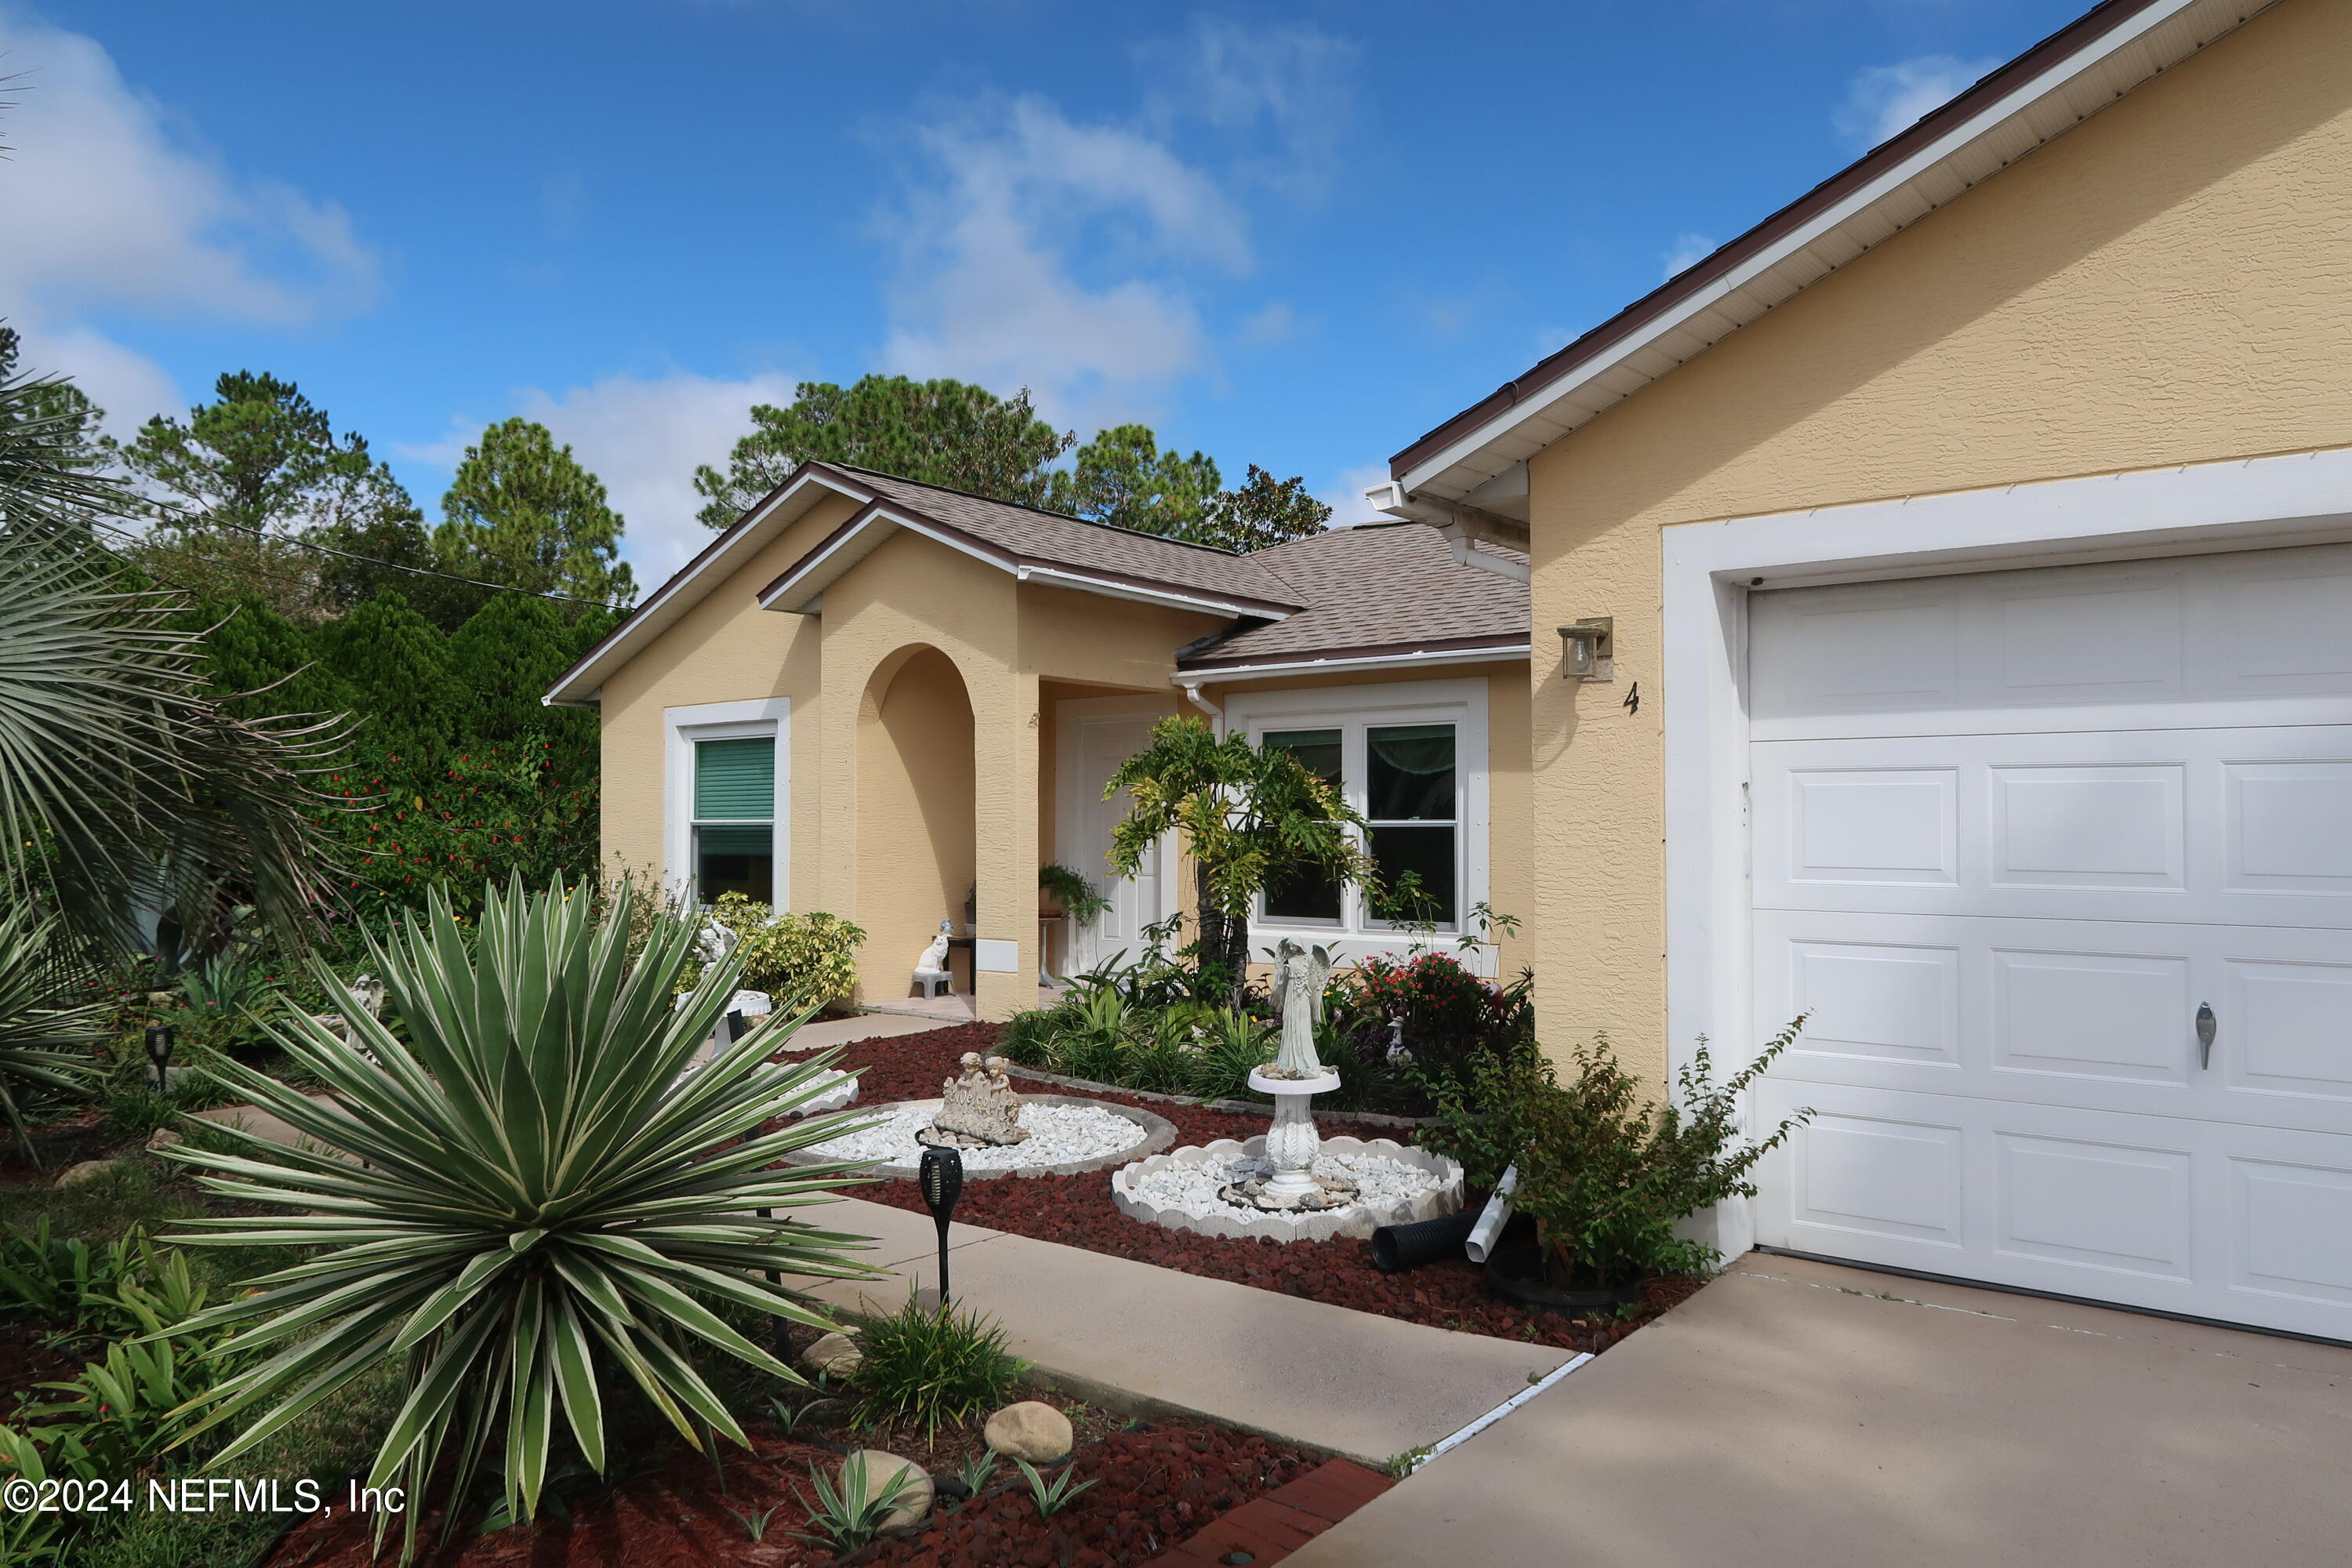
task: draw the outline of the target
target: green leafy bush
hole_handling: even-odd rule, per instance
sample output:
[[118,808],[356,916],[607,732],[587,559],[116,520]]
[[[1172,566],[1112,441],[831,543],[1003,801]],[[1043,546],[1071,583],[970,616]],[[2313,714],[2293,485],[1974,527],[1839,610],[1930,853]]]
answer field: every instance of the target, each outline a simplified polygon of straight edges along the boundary
[[94,1249],[79,1237],[53,1237],[49,1218],[43,1215],[30,1230],[11,1224],[0,1228],[0,1318],[56,1327],[86,1328],[112,1295],[136,1259],[129,1239]]
[[59,1005],[57,993],[60,973],[55,945],[58,940],[57,924],[20,900],[0,915],[0,1110],[20,1148],[37,1163],[22,1110],[27,1095],[79,1095],[87,1093],[97,1075],[86,1049],[104,1038],[108,1006],[98,1002]]
[[404,1365],[406,1393],[364,1483],[407,1489],[406,1556],[446,1452],[456,1451],[449,1496],[467,1497],[491,1433],[502,1430],[508,1510],[524,1520],[535,1513],[560,1426],[592,1469],[607,1466],[605,1388],[618,1374],[697,1448],[714,1432],[745,1445],[742,1428],[688,1356],[697,1342],[788,1383],[800,1376],[712,1310],[714,1301],[826,1329],[832,1321],[773,1281],[778,1277],[860,1278],[871,1271],[842,1256],[856,1238],[758,1217],[758,1211],[822,1203],[855,1167],[778,1165],[782,1154],[842,1133],[844,1118],[807,1118],[760,1133],[806,1097],[836,1052],[779,1067],[769,1060],[790,1026],[762,1026],[698,1067],[693,1061],[740,980],[739,962],[712,966],[682,1008],[672,1006],[697,928],[665,918],[630,962],[626,891],[603,922],[560,885],[532,897],[517,882],[486,893],[478,923],[469,929],[440,895],[371,955],[403,1032],[356,1013],[351,1020],[373,1063],[313,1018],[292,1013],[272,1028],[278,1044],[337,1095],[334,1110],[232,1060],[219,1068],[234,1086],[303,1135],[291,1149],[241,1133],[237,1156],[176,1147],[212,1193],[268,1210],[199,1219],[187,1243],[299,1245],[319,1250],[180,1327],[184,1334],[239,1328],[234,1345],[251,1363],[215,1387],[196,1432],[244,1423],[215,1465],[253,1450],[390,1356]]
[[1001,1405],[1029,1368],[1007,1351],[1003,1329],[971,1312],[956,1312],[946,1307],[926,1309],[911,1296],[899,1311],[868,1325],[858,1339],[862,1360],[854,1380],[862,1395],[855,1416],[860,1424],[918,1424],[934,1436],[940,1424],[959,1424]]
[[[834,1002],[849,994],[856,979],[856,954],[866,935],[861,927],[827,913],[778,913],[769,905],[738,893],[726,893],[701,919],[714,920],[742,938],[736,955],[741,965],[741,985],[771,994],[777,1013],[789,1017]],[[699,966],[691,966],[679,976],[681,989],[690,989],[700,978]]]
[[1801,1016],[1774,1038],[1752,1063],[1718,1086],[1705,1040],[1676,1076],[1674,1094],[1664,1104],[1646,1099],[1642,1081],[1621,1068],[1605,1037],[1575,1047],[1566,1071],[1538,1054],[1480,1056],[1459,1083],[1440,1088],[1441,1121],[1422,1134],[1422,1144],[1463,1162],[1471,1185],[1490,1188],[1509,1163],[1519,1167],[1515,1205],[1536,1221],[1548,1281],[1563,1288],[1615,1286],[1658,1275],[1705,1271],[1720,1261],[1709,1246],[1675,1234],[1677,1221],[1734,1195],[1753,1195],[1752,1167],[1811,1116],[1800,1110],[1755,1141],[1741,1137],[1739,1107],[1747,1089],[1798,1036]]

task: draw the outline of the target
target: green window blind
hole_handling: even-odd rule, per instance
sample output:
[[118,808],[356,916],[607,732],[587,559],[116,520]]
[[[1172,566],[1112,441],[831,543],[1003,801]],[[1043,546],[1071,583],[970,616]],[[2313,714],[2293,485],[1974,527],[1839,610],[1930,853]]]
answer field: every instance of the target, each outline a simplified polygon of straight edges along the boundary
[[694,788],[694,816],[697,820],[743,821],[771,821],[774,813],[775,742],[767,736],[697,742]]

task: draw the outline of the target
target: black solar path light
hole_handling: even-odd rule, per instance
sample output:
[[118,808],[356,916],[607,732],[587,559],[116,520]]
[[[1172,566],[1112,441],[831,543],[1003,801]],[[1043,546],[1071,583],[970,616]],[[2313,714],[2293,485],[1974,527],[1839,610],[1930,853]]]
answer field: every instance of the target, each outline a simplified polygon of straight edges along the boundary
[[156,1073],[159,1094],[169,1095],[167,1070],[175,1046],[175,1031],[171,1026],[151,1025],[144,1030],[144,1050]]
[[959,1198],[964,1178],[961,1152],[952,1147],[933,1146],[925,1148],[919,1163],[919,1184],[925,1202],[935,1220],[939,1240],[939,1298],[941,1313],[945,1313],[949,1298],[948,1234],[952,1210]]

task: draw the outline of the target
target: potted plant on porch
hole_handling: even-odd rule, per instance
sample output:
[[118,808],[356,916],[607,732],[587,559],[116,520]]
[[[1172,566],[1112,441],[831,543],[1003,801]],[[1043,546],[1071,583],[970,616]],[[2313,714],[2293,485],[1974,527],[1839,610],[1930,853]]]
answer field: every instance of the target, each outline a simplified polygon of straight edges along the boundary
[[1463,1087],[1439,1091],[1442,1127],[1423,1141],[1448,1153],[1447,1142],[1464,1142],[1494,1176],[1501,1151],[1514,1151],[1518,1175],[1513,1206],[1534,1222],[1534,1240],[1496,1249],[1486,1266],[1490,1289],[1524,1305],[1572,1313],[1611,1309],[1639,1299],[1643,1282],[1662,1276],[1704,1272],[1720,1264],[1715,1247],[1677,1232],[1680,1221],[1733,1195],[1754,1196],[1753,1167],[1811,1116],[1800,1110],[1755,1140],[1742,1138],[1739,1110],[1746,1089],[1795,1040],[1803,1022],[1801,1016],[1773,1038],[1758,1058],[1719,1085],[1704,1039],[1675,1078],[1675,1092],[1663,1103],[1648,1099],[1642,1080],[1622,1068],[1604,1036],[1574,1048],[1568,1062],[1559,1065],[1535,1052],[1483,1058]]

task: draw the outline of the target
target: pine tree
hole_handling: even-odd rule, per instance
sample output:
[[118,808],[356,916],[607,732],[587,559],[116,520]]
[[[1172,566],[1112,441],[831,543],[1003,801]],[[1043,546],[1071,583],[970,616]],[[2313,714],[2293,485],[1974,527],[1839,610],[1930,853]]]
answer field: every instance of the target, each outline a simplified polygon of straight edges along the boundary
[[434,555],[441,569],[455,575],[604,605],[629,603],[635,595],[633,573],[616,558],[625,521],[610,507],[605,488],[543,426],[517,417],[487,428],[478,443],[467,448],[443,502],[444,521],[433,533]]

